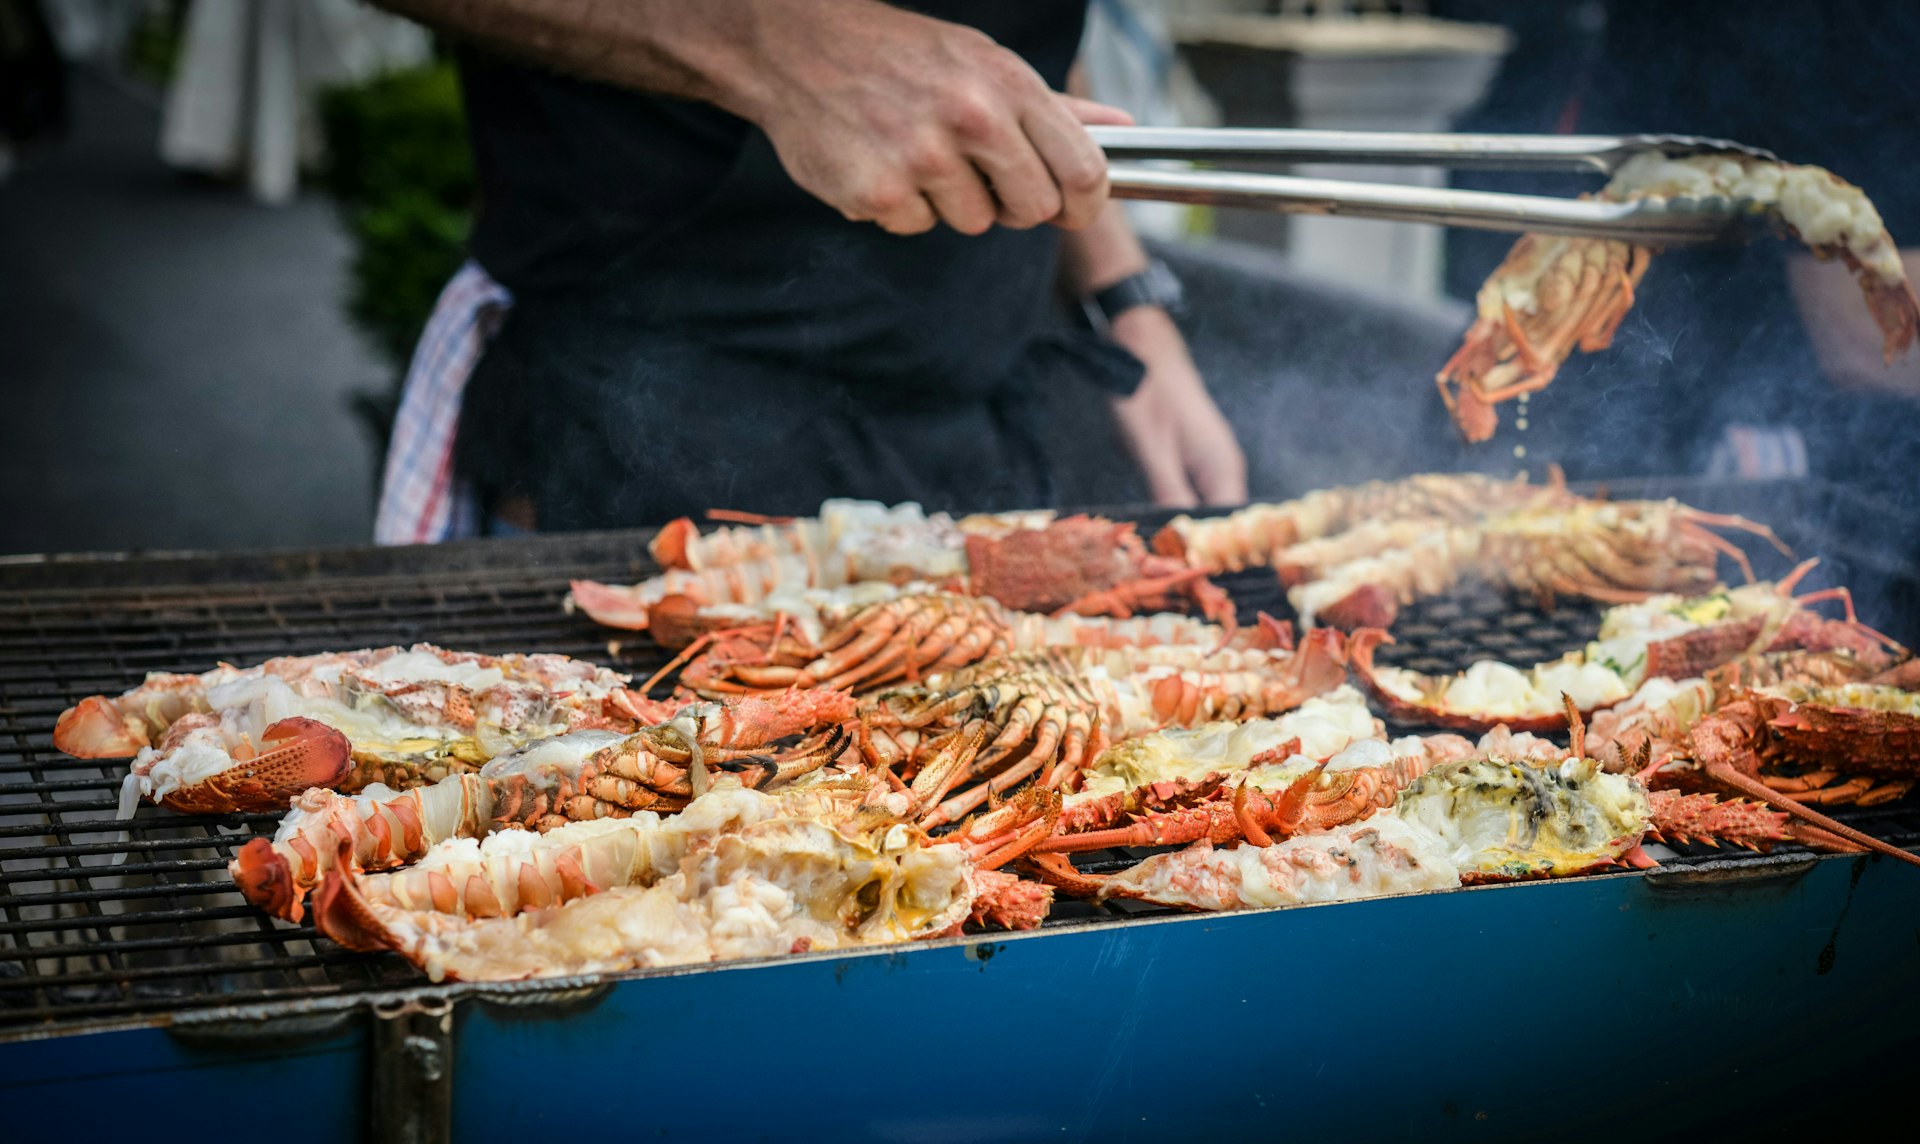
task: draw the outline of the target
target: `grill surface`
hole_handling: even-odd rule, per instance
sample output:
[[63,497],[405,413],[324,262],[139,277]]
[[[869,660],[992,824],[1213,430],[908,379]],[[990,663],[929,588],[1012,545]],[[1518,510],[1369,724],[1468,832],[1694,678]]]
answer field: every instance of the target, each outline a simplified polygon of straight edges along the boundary
[[[350,954],[304,927],[273,921],[246,904],[227,881],[225,864],[244,840],[273,831],[278,815],[185,817],[147,805],[130,825],[113,820],[124,761],[75,761],[51,749],[51,730],[60,711],[88,694],[118,694],[152,671],[203,671],[219,660],[247,666],[269,657],[423,641],[481,652],[546,651],[593,659],[643,678],[665,659],[649,640],[609,632],[561,609],[570,577],[629,581],[645,574],[643,533],[477,543],[398,553],[366,550],[358,566],[345,555],[222,558],[16,569],[13,583],[41,581],[50,571],[88,588],[7,590],[8,570],[0,569],[0,1037],[72,1029],[212,1005],[283,1001],[417,984],[423,979],[399,957]],[[1523,664],[1556,656],[1593,637],[1599,609],[1564,605],[1550,612],[1484,594],[1436,601],[1405,611],[1380,659],[1425,671],[1452,671],[1486,656]],[[1905,847],[1920,844],[1920,807],[1911,799],[1872,810],[1843,812],[1849,821]],[[1285,602],[1265,573],[1223,578],[1249,622],[1259,609],[1286,616]],[[1048,926],[1083,925],[1144,910],[1061,902]],[[1755,854],[1689,850],[1665,864],[1770,861]],[[1109,851],[1081,863],[1098,871],[1131,859]]]

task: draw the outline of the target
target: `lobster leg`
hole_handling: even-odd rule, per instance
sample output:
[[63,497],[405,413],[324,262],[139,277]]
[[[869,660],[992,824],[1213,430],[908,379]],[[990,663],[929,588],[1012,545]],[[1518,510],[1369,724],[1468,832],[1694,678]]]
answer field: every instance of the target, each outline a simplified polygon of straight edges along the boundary
[[1920,857],[1830,818],[1775,790],[1729,762],[1715,762],[1704,765],[1707,774],[1756,800],[1771,806],[1813,826],[1871,850],[1920,867]]
[[1063,853],[1029,851],[1022,859],[1023,866],[1036,875],[1046,884],[1061,890],[1075,897],[1088,898],[1097,896],[1106,880],[1104,876],[1083,873],[1073,866],[1070,859]]
[[1229,804],[1210,803],[1200,807],[1147,816],[1127,826],[1051,837],[1034,847],[1035,852],[1070,853],[1120,847],[1139,847],[1173,845],[1193,842],[1206,837],[1217,844],[1240,837],[1240,829]]
[[908,790],[913,796],[915,806],[937,806],[958,783],[962,781],[984,742],[985,727],[977,726],[969,729],[954,732],[938,741],[933,758],[920,768]]
[[[1064,729],[1057,719],[1048,718],[1039,724],[1037,737],[1024,759],[988,781],[942,803],[921,824],[928,828],[957,820],[991,797],[1002,793],[1030,777],[1055,758]],[[982,764],[976,763],[975,770],[979,770]]]

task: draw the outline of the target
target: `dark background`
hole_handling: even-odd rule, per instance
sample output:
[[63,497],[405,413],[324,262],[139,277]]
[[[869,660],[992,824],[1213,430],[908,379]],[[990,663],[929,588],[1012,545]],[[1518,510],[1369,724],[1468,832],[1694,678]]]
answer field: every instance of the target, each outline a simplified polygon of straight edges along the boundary
[[[256,204],[229,184],[172,171],[155,153],[166,46],[149,36],[134,59],[64,63],[9,54],[0,87],[0,127],[15,139],[15,167],[0,193],[0,552],[332,545],[368,538],[383,424],[414,328],[458,245],[463,154],[455,106],[432,81],[352,108],[334,142],[344,160],[283,207]],[[1896,235],[1920,233],[1920,50],[1920,5],[1648,2],[1517,3],[1510,0],[1438,0],[1433,15],[1508,25],[1517,44],[1463,130],[1682,131],[1726,136],[1829,167],[1867,188]],[[1909,508],[1920,433],[1915,401],[1840,391],[1820,374],[1780,273],[1787,244],[1768,239],[1742,249],[1661,255],[1611,352],[1574,357],[1532,408],[1529,464],[1556,459],[1576,478],[1698,471],[1728,423],[1791,424],[1806,436],[1812,472]],[[1507,237],[1455,230],[1447,235],[1447,301],[1436,304],[1331,287],[1290,270],[1281,250],[1224,244],[1163,247],[1189,280],[1193,351],[1250,455],[1256,498],[1428,468],[1514,469],[1511,438],[1465,450],[1435,401],[1431,377],[1467,325],[1471,295],[1509,246]],[[1063,502],[1121,504],[1144,495],[1095,391],[1049,394]],[[1591,179],[1460,176],[1458,183],[1564,194],[1591,188]],[[438,201],[401,202],[367,172],[392,169],[394,154],[413,163],[397,182],[428,184]],[[12,14],[32,9],[31,0],[1,0]]]

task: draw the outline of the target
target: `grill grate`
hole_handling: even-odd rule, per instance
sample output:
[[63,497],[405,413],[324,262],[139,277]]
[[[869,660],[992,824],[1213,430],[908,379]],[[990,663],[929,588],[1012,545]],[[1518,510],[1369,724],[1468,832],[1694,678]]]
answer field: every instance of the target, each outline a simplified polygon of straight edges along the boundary
[[[152,671],[201,671],[221,660],[245,665],[270,657],[420,641],[482,652],[549,651],[596,660],[644,678],[664,659],[647,639],[623,639],[561,609],[570,577],[630,580],[644,572],[633,559],[611,552],[602,538],[570,550],[564,541],[490,542],[494,558],[447,571],[422,555],[413,570],[387,556],[376,574],[215,582],[220,563],[209,564],[208,583],[0,591],[0,1036],[89,1026],[212,1005],[289,1001],[417,984],[421,977],[399,957],[347,953],[307,927],[273,921],[248,906],[227,881],[226,862],[246,839],[273,831],[278,815],[182,816],[148,806],[129,824],[113,819],[124,762],[72,760],[53,750],[50,737],[58,713],[88,694],[118,694]],[[1405,612],[1380,659],[1426,671],[1450,671],[1486,655],[1522,663],[1553,657],[1592,638],[1599,610],[1565,605],[1549,613],[1484,596],[1437,600]],[[1920,844],[1920,814],[1906,802],[1849,816],[1900,845]],[[1286,616],[1284,599],[1264,573],[1224,578],[1249,623],[1260,609]],[[1061,902],[1049,926],[1086,925],[1148,911],[1149,907]],[[1132,858],[1110,852],[1082,860],[1089,870],[1109,870]],[[1673,861],[1743,860],[1720,851],[1689,851]]]

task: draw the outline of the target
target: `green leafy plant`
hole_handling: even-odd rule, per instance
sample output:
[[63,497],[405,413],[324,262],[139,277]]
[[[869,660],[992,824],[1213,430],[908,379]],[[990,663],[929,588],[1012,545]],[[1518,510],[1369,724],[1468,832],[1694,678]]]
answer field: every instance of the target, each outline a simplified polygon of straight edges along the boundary
[[164,90],[177,71],[183,36],[187,0],[147,0],[129,30],[123,53],[123,65],[128,75],[150,85],[157,91]]

